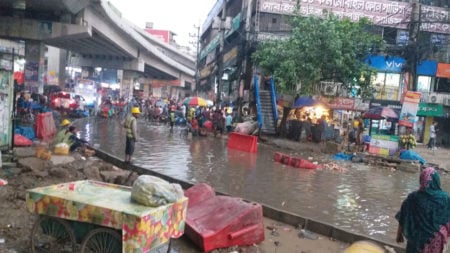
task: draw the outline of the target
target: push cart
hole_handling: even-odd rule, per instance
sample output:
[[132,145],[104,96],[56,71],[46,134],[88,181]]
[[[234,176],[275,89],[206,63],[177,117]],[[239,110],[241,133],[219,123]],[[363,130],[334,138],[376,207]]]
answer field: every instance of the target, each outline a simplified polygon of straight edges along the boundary
[[31,252],[36,253],[49,252],[47,253],[66,252],[95,253],[146,253],[161,252],[162,248],[170,250],[170,239],[182,236],[184,232],[187,206],[187,198],[183,197],[176,202],[158,207],[149,207],[137,204],[131,201],[131,188],[123,186],[88,180],[83,180],[36,188],[27,191],[26,199],[27,209],[31,212],[40,215],[31,230]]

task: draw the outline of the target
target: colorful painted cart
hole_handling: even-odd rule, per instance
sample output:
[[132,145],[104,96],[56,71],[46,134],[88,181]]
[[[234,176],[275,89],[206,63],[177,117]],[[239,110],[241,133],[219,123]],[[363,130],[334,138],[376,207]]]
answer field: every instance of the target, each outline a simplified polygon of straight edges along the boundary
[[131,188],[123,186],[94,181],[86,180],[65,183],[32,189],[27,191],[26,200],[28,211],[41,215],[31,230],[31,248],[33,253],[42,252],[54,253],[58,252],[105,253],[137,253],[160,252],[162,247],[170,249],[170,238],[177,238],[184,234],[187,205],[187,198],[183,197],[174,203],[154,208],[141,205],[131,202]]

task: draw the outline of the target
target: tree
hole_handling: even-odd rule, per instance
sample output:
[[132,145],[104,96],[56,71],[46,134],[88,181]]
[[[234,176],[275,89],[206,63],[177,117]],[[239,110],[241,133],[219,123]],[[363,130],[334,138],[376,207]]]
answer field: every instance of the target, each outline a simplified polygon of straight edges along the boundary
[[260,44],[252,57],[257,66],[261,67],[265,74],[273,75],[276,81],[278,92],[293,92],[297,84],[301,84],[300,94],[313,95],[314,87],[322,81],[331,81],[340,82],[347,86],[359,85],[363,91],[368,88],[373,71],[365,61],[366,57],[372,52],[382,47],[383,43],[381,36],[370,33],[369,28],[373,27],[367,19],[362,19],[357,22],[353,22],[348,19],[339,19],[330,13],[323,17],[294,15],[291,20],[292,33],[286,39],[267,41]]

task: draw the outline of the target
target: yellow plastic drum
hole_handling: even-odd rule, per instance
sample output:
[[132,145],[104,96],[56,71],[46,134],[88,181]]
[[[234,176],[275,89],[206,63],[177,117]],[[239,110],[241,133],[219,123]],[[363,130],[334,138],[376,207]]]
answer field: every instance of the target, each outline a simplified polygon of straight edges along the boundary
[[385,253],[385,250],[377,244],[373,242],[367,241],[357,241],[359,242],[355,242],[350,246],[346,249],[345,249],[343,253]]

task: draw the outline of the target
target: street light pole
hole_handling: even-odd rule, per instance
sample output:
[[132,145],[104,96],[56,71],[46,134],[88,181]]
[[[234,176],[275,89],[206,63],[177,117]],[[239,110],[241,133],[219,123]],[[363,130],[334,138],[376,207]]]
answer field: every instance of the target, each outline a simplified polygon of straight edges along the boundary
[[189,34],[191,38],[192,37],[197,37],[195,38],[196,54],[195,53],[196,57],[195,71],[196,69],[195,76],[195,89],[194,89],[197,94],[196,94],[198,97],[198,91],[200,75],[199,70],[199,59],[200,51],[199,53],[200,43],[200,25],[194,25],[194,27],[197,31],[196,30],[196,34]]
[[217,103],[219,107],[221,107],[222,97],[222,90],[223,82],[222,78],[223,74],[223,62],[225,38],[225,34],[226,30],[225,25],[226,18],[227,4],[228,0],[224,0],[223,3],[222,11],[220,21],[220,26],[219,31],[221,35],[219,51],[219,54],[217,58],[217,94],[216,105]]

